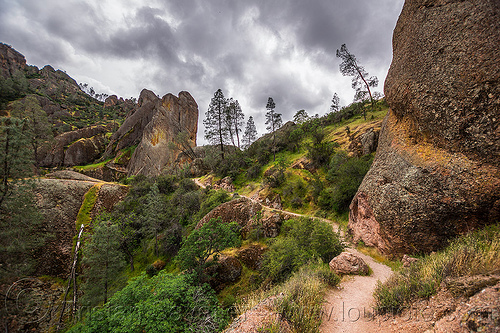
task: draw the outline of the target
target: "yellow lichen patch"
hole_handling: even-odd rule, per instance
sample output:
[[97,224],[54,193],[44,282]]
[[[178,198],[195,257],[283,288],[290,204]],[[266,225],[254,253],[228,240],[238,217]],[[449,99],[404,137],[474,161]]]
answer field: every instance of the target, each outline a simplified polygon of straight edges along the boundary
[[165,134],[162,132],[155,131],[151,139],[151,143],[154,147],[155,146],[161,141],[159,140],[165,139]]

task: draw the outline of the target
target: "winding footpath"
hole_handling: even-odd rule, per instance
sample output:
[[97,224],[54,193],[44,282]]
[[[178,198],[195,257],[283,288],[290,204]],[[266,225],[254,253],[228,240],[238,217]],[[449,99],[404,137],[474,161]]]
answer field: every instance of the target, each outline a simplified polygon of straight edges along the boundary
[[[391,276],[392,272],[391,268],[374,260],[373,258],[360,252],[350,247],[345,250],[352,253],[362,258],[372,270],[371,276],[361,276],[357,275],[349,276],[344,276],[339,286],[328,290],[325,296],[322,323],[320,327],[320,332],[325,333],[335,333],[339,332],[346,333],[383,333],[380,323],[374,316],[374,302],[373,293],[378,281],[383,282]],[[276,209],[268,207],[259,202],[264,209],[272,210],[299,217],[309,217],[311,216]],[[338,225],[333,221],[326,219],[320,219],[331,224],[335,232],[341,231],[341,236],[344,236]],[[195,178],[194,181],[200,187],[205,188],[205,186],[199,179]],[[257,201],[246,196],[240,195],[253,201]]]

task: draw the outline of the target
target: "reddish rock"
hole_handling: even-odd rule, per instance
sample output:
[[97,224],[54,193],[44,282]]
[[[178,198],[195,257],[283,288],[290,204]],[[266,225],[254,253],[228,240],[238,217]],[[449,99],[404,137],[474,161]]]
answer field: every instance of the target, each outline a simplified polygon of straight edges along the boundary
[[[112,95],[108,97],[105,100],[104,104],[104,108],[109,107],[116,106],[119,102],[118,97],[116,95]],[[123,99],[121,99],[122,101],[123,103]]]
[[342,252],[341,254],[331,260],[329,264],[331,270],[340,275],[342,274],[369,275],[369,268],[363,259],[356,255],[352,253],[348,252]]
[[355,242],[362,240],[368,245],[375,246],[383,252],[399,255],[434,251],[443,247],[450,238],[497,221],[500,217],[500,58],[497,53],[500,48],[500,3],[494,0],[453,1],[449,0],[412,0],[406,1],[394,32],[393,41],[393,60],[385,84],[385,94],[390,110],[383,123],[375,159],[351,204],[348,226]]
[[418,262],[419,259],[418,258],[414,258],[409,256],[405,254],[402,258],[401,260],[403,265],[403,267],[409,267],[415,263]]

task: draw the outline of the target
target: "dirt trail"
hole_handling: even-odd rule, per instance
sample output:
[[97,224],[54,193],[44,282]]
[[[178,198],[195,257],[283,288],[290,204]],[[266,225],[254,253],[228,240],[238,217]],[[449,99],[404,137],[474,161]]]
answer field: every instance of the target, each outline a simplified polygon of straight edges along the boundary
[[[384,332],[377,321],[373,316],[374,299],[372,295],[378,281],[384,282],[392,273],[391,268],[385,265],[375,261],[372,257],[359,252],[351,247],[345,250],[361,257],[368,265],[372,271],[371,276],[344,276],[338,288],[329,289],[325,297],[324,313],[322,325],[320,327],[320,332],[325,333],[335,333],[339,332],[346,333],[382,333]],[[262,205],[263,209],[279,211],[291,215],[309,217],[309,216],[272,208]],[[328,219],[321,219],[331,224],[336,232],[340,229],[338,224]],[[198,179],[194,179],[195,183],[205,189],[205,185]],[[340,236],[344,236],[342,230]],[[253,201],[253,199],[245,197]]]
[[346,250],[360,256],[369,265],[373,272],[370,276],[345,276],[341,282],[340,289],[330,289],[325,297],[324,314],[323,322],[319,330],[324,333],[339,332],[349,333],[370,332],[384,332],[379,328],[379,324],[373,317],[373,310],[374,300],[372,294],[378,280],[385,281],[392,273],[391,269],[387,266],[377,262],[372,258],[359,252],[350,248]]

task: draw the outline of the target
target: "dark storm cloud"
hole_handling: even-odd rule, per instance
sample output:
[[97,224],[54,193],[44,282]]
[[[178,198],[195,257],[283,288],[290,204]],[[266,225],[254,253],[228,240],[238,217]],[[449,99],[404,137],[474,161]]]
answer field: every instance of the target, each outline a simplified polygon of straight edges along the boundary
[[[227,96],[239,99],[245,112],[262,119],[268,97],[272,96],[285,119],[291,119],[295,110],[306,109],[310,113],[325,113],[334,92],[338,92],[344,103],[350,103],[353,94],[349,79],[340,75],[335,51],[345,42],[371,75],[378,75],[382,85],[391,57],[391,35],[403,0],[273,0],[249,0],[245,1],[223,0],[200,0],[168,1],[146,0],[140,2],[129,0],[43,0],[0,0],[0,41],[7,42],[26,55],[27,59],[39,65],[48,64],[64,69],[68,66],[77,72],[81,67],[87,77],[92,65],[115,69],[116,77],[94,77],[113,89],[126,89],[122,95],[138,94],[142,87],[158,89],[159,94],[189,90],[199,103],[201,119],[215,90],[222,88]],[[121,75],[127,73],[128,84]],[[118,88],[112,88],[114,79]],[[70,75],[83,75],[69,72]]]

